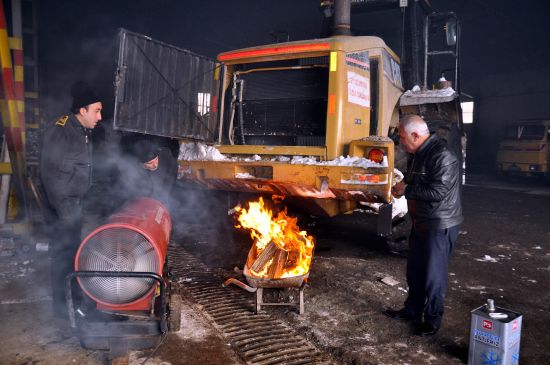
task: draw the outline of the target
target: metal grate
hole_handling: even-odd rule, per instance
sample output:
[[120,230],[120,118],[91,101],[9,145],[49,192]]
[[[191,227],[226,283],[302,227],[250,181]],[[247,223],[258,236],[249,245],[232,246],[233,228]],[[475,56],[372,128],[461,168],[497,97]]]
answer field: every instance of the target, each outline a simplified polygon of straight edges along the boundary
[[[152,244],[141,234],[133,230],[125,228],[106,228],[96,234],[87,241],[77,259],[79,271],[109,271],[150,272],[159,273],[159,258]],[[121,304],[130,303],[141,298],[151,290],[155,280],[138,278],[117,278],[94,277],[90,278],[80,278],[79,281],[82,288],[94,297],[104,302],[112,304]]]
[[252,365],[283,364],[287,365],[296,364],[332,364],[336,363],[329,356],[321,352],[282,321],[273,318],[265,314],[253,314],[254,302],[248,293],[244,292],[240,289],[220,287],[223,279],[219,277],[210,269],[180,247],[170,245],[168,255],[168,259],[171,264],[171,270],[175,280],[181,283],[184,291],[201,306],[219,330],[223,333],[245,362]]
[[239,136],[238,143],[262,145],[317,146],[325,146],[327,100],[329,75],[328,68],[328,58],[319,58],[266,62],[243,65],[244,70],[238,77],[242,82],[238,85],[242,90],[242,104],[231,105],[232,98],[226,97],[226,110],[230,111],[235,108]]

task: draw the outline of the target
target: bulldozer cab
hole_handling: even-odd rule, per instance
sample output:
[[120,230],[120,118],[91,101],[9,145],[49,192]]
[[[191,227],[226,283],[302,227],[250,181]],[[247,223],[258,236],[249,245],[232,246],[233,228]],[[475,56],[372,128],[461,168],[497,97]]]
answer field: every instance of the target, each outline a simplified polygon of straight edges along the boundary
[[[403,91],[399,59],[380,38],[346,36],[269,45],[221,53],[217,61],[153,40],[148,37],[123,30],[120,34],[120,47],[116,94],[115,129],[177,138],[185,142],[198,141],[215,148],[222,157],[215,160],[205,156],[179,160],[182,179],[207,188],[232,191],[275,194],[312,199],[333,199],[351,202],[363,201],[389,203],[391,199],[390,188],[393,175],[393,143],[387,136],[390,125],[398,125],[397,103]],[[353,204],[326,203],[322,206],[326,214],[332,215],[351,209]]]
[[[395,106],[403,90],[398,57],[377,37],[338,37],[311,41],[291,42],[222,53],[218,61],[154,40],[149,37],[121,29],[117,77],[114,127],[120,130],[202,141],[222,146],[262,145],[296,147],[291,155],[313,155],[325,159],[332,159],[348,152],[348,145],[352,140],[372,135],[387,135],[389,123],[396,124],[398,116]],[[242,151],[242,147],[235,147],[234,151]]]
[[[398,57],[377,37],[335,37],[331,38],[269,45],[223,53],[218,57],[224,64],[224,80],[221,98],[220,135],[217,142],[222,153],[241,154],[315,156],[322,160],[331,160],[340,156],[349,154],[351,141],[372,135],[387,135],[390,122],[397,123],[398,116],[395,107],[402,92],[402,86]],[[270,146],[269,150],[259,146]]]

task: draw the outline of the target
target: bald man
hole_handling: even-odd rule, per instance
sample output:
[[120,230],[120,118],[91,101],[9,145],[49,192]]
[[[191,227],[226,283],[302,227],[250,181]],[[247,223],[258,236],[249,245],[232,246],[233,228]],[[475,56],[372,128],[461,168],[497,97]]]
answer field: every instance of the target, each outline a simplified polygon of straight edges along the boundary
[[414,321],[416,325],[415,333],[422,336],[434,335],[440,329],[444,308],[444,300],[448,284],[448,262],[458,236],[460,225],[463,221],[460,194],[459,160],[446,146],[446,142],[431,134],[425,121],[419,115],[407,115],[400,119],[399,132],[399,142],[410,155],[404,181],[397,184],[392,189],[392,193],[396,198],[405,195],[413,224],[409,239],[409,252],[407,264],[407,281],[409,288],[408,296],[402,309],[398,310],[387,309],[384,313],[392,318],[407,321]]

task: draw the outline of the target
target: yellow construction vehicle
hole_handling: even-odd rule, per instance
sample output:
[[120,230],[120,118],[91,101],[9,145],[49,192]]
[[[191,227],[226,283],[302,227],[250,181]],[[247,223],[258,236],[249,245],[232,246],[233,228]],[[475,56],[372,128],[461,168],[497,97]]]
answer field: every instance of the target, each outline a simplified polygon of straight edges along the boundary
[[[351,4],[349,0],[334,4],[335,24],[344,30],[331,37],[266,45],[221,53],[215,61],[125,30],[121,30],[114,123],[116,129],[166,136],[181,139],[179,178],[188,183],[210,189],[249,193],[283,195],[286,201],[316,215],[333,216],[360,208],[376,206],[379,235],[392,235],[392,205],[391,188],[394,175],[394,141],[400,113],[415,113],[425,116],[433,131],[447,137],[459,151],[462,125],[457,92],[449,87],[439,90],[404,91],[399,56],[379,37],[346,35],[345,19]],[[425,57],[432,56],[426,42]],[[426,20],[426,25],[435,18],[432,13]]]
[[497,154],[497,171],[500,173],[522,175],[535,175],[542,176],[550,174],[550,119],[530,119],[521,121],[511,124],[506,128],[503,140],[500,142]]
[[[223,90],[234,90],[237,97],[229,99],[227,91],[222,94],[221,105],[228,109],[221,111],[229,118],[221,118],[220,133],[216,149],[227,157],[227,161],[186,160],[180,162],[182,178],[219,189],[273,194],[313,199],[330,216],[351,210],[353,201],[390,202],[390,190],[393,173],[393,142],[386,136],[390,126],[398,123],[397,104],[402,93],[397,56],[377,37],[335,37],[308,41],[290,42],[284,45],[270,45],[220,54],[218,59],[223,62]],[[382,90],[384,97],[376,115],[371,116],[371,89]],[[370,76],[371,60],[377,63],[381,74],[386,73],[393,76],[375,80]],[[357,159],[348,163],[340,156],[349,156]]]

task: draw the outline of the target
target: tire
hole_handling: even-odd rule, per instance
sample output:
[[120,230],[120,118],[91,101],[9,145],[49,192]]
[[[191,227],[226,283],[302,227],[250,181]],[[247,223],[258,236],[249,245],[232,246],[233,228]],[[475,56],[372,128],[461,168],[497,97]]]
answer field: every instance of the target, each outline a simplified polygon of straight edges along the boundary
[[406,256],[408,252],[408,240],[412,224],[409,214],[406,214],[404,217],[397,218],[392,221],[392,234],[386,237],[386,243],[388,248],[391,252],[401,256]]
[[180,295],[175,294],[171,295],[169,304],[168,313],[168,328],[169,332],[178,332],[181,327],[181,319],[182,299]]

